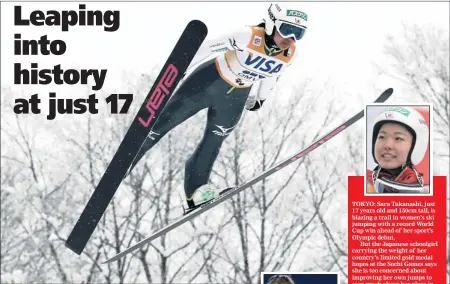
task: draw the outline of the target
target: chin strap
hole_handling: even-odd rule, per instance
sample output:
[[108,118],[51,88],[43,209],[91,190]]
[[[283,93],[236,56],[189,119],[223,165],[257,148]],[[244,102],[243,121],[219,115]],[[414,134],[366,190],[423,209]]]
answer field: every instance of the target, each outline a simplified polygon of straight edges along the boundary
[[372,181],[375,186],[375,183],[377,179],[381,169],[381,167],[377,166],[372,173]]
[[410,167],[414,172],[421,187],[423,188],[424,186],[423,178],[422,177],[419,173],[415,168],[415,167],[411,165],[411,167]]
[[[282,52],[282,51],[275,43],[273,37],[273,36],[275,32],[274,30],[271,36],[270,36],[265,33],[264,34],[264,47],[266,54],[270,56],[275,55]],[[274,28],[275,30],[275,27]]]

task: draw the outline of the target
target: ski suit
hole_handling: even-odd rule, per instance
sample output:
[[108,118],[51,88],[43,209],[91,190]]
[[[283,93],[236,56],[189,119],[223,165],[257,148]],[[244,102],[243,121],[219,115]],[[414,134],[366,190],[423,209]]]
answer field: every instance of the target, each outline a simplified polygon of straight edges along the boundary
[[[222,144],[238,123],[245,108],[249,110],[255,110],[262,106],[263,101],[275,90],[275,85],[280,75],[291,62],[295,53],[295,45],[284,51],[280,50],[276,53],[270,54],[273,50],[266,45],[264,27],[252,26],[247,26],[232,34],[204,42],[191,63],[188,70],[195,69],[185,77],[167,104],[140,150],[132,165],[131,170],[145,154],[149,150],[163,137],[171,130],[201,110],[207,108],[207,122],[204,134],[198,146],[185,165],[185,191],[187,199],[191,198],[197,188],[207,183],[214,163],[219,153]],[[256,81],[261,83],[256,97],[249,98],[251,87]],[[212,59],[205,60],[216,53],[220,53]]]

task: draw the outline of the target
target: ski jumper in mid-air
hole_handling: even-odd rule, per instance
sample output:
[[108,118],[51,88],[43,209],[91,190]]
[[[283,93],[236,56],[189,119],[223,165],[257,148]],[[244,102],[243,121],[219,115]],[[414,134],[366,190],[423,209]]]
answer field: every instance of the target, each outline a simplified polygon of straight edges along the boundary
[[[260,24],[256,26],[247,26],[235,32],[222,37],[204,42],[190,65],[190,69],[195,66],[194,70],[185,78],[171,98],[147,138],[129,170],[130,172],[141,158],[171,130],[203,109],[207,108],[207,122],[204,134],[198,146],[185,165],[185,180],[184,184],[187,204],[191,209],[218,196],[218,191],[207,185],[215,161],[224,141],[237,125],[245,109],[255,111],[259,109],[270,94],[274,94],[277,81],[283,71],[291,64],[296,53],[295,43],[303,37],[307,28],[307,14],[297,9],[286,8],[290,3],[282,4],[271,4],[268,10],[268,17]],[[259,81],[260,85],[256,96],[249,97],[253,84]],[[211,59],[205,60],[215,53],[219,54]]]

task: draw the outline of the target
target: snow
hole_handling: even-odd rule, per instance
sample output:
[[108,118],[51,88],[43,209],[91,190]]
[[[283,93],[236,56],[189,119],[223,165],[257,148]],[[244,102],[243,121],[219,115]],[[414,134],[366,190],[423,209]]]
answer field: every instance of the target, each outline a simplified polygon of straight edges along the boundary
[[3,274],[2,272],[1,279],[2,283],[9,283],[13,282],[18,283],[25,283],[26,281],[26,275],[24,271],[14,269],[11,273],[7,273]]

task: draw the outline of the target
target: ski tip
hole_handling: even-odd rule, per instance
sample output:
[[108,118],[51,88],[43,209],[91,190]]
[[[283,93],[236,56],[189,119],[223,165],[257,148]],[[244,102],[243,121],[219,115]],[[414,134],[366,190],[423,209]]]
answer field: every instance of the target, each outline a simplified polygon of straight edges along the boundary
[[388,94],[392,95],[394,90],[392,89],[394,88],[389,88],[385,90],[385,93],[390,93]]
[[393,93],[394,92],[393,88],[389,88],[385,90],[378,98],[375,102],[378,103],[382,103],[386,101]]
[[189,22],[187,26],[190,28],[194,28],[195,29],[199,32],[204,35],[207,35],[208,31],[208,29],[205,23],[200,20],[194,19]]

